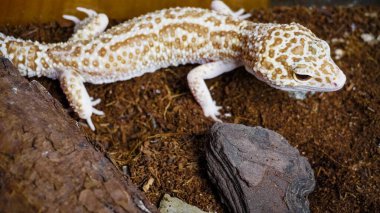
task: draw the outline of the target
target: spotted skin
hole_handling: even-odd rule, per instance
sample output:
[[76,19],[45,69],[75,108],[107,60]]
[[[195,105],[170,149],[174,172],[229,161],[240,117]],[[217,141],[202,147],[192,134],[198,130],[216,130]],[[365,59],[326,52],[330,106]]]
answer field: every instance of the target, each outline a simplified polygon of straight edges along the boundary
[[[289,25],[278,25],[272,26],[262,44],[259,48],[252,51],[261,53],[257,57],[255,63],[246,68],[251,71],[262,80],[276,88],[289,91],[335,91],[343,87],[346,80],[345,75],[333,61],[330,55],[330,47],[326,42],[316,37],[311,31],[299,24],[293,23]],[[247,60],[251,58],[246,54]]]
[[101,84],[130,79],[166,67],[187,64],[202,64],[191,71],[187,78],[191,92],[202,108],[205,115],[217,121],[220,108],[212,98],[204,80],[212,78],[241,66],[245,66],[246,70],[275,88],[291,91],[334,91],[340,89],[345,83],[345,76],[331,58],[328,44],[314,35],[310,30],[298,24],[270,24],[254,23],[245,19],[249,17],[243,10],[233,11],[221,1],[212,1],[211,10],[196,8],[174,8],[161,10],[138,17],[104,31],[108,23],[108,16],[83,8],[77,8],[88,15],[86,19],[80,20],[73,16],[66,15],[63,17],[76,23],[74,35],[67,42],[50,44],[27,41],[0,34],[0,55],[9,58],[18,68],[23,76],[44,76],[60,80],[62,88],[75,112],[83,119],[87,121],[91,129],[96,129],[91,120],[92,114],[103,115],[103,112],[93,107],[101,101],[89,96],[83,83]]

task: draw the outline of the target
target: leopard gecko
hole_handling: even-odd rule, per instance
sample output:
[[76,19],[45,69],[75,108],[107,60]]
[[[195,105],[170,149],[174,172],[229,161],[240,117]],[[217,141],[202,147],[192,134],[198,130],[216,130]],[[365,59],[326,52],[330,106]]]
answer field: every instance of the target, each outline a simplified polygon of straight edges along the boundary
[[80,118],[85,119],[91,129],[96,130],[91,118],[92,114],[103,115],[103,112],[93,107],[101,101],[89,96],[83,83],[100,84],[126,80],[167,67],[185,64],[201,64],[189,72],[187,79],[190,90],[206,116],[218,121],[220,107],[215,104],[205,83],[206,79],[213,78],[243,65],[247,71],[274,88],[287,91],[336,91],[343,87],[347,78],[330,56],[330,47],[326,42],[318,38],[308,29],[297,23],[285,24],[263,23],[255,23],[248,20],[249,14],[245,14],[243,9],[235,12],[221,1],[215,0],[211,4],[211,10],[198,8],[174,8],[161,10],[137,17],[106,30],[109,18],[105,15],[86,8],[76,8],[87,14],[87,18],[81,20],[74,16],[64,15],[64,18],[72,21],[76,24],[74,34],[67,42],[48,44],[6,36],[0,33],[0,56],[9,58],[25,77],[44,76],[54,79],[59,79],[61,86],[71,105]]

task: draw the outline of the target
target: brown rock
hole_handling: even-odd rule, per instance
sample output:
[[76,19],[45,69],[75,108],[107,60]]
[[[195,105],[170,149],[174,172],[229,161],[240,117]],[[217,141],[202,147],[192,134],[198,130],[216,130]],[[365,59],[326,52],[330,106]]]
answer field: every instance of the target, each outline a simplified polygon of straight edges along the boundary
[[0,57],[0,207],[1,212],[157,212],[156,208],[150,204],[143,194],[105,157],[104,153],[97,151],[94,147],[82,134],[76,122],[67,115],[60,103],[53,99],[47,91],[36,81],[29,82],[19,75],[17,71],[8,60]]
[[212,139],[209,144],[209,148],[206,154],[208,172],[211,179],[217,186],[221,194],[223,202],[225,203],[231,212],[309,212],[309,203],[306,197],[309,193],[313,191],[315,184],[314,173],[305,157],[300,156],[299,151],[288,144],[288,143],[282,136],[275,132],[261,127],[248,127],[243,125],[222,123],[216,123],[211,130]]

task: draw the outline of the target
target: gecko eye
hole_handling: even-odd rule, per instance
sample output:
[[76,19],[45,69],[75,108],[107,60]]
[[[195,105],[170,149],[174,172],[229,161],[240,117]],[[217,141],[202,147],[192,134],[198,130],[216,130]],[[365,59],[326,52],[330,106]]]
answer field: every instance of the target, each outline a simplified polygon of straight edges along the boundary
[[293,75],[296,80],[302,81],[306,81],[312,78],[310,77],[312,76],[300,74],[294,73]]

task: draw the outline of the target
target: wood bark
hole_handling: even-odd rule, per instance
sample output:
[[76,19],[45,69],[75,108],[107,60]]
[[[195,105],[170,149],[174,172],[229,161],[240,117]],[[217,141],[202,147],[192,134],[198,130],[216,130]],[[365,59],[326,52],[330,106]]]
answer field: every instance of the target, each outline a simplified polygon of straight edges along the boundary
[[0,212],[157,212],[157,210],[136,187],[132,184],[130,180],[119,171],[103,153],[95,149],[82,133],[77,123],[69,117],[59,102],[54,99],[37,81],[30,82],[21,76],[16,68],[6,59],[0,57]]

